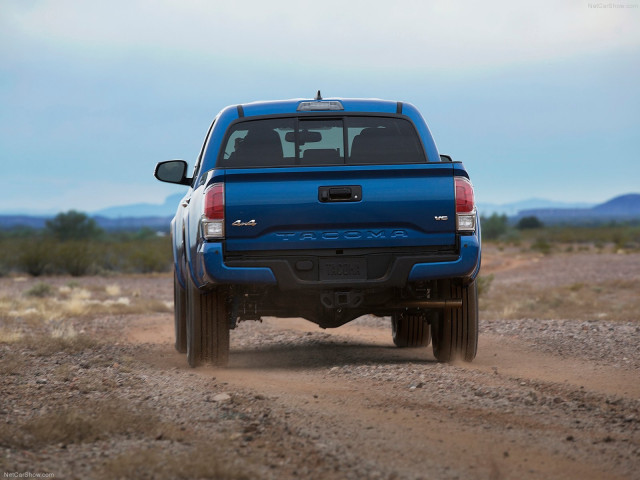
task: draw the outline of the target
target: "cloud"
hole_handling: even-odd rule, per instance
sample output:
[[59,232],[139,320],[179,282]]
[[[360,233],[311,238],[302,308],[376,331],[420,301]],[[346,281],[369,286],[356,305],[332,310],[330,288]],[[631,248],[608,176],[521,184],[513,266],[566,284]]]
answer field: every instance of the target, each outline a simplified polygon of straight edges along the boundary
[[[212,117],[224,105],[253,100],[310,96],[320,87],[325,96],[378,97],[411,101],[423,112],[443,151],[468,164],[480,193],[502,197],[508,192],[500,175],[537,172],[553,169],[554,175],[540,175],[539,184],[525,186],[536,193],[543,186],[558,195],[575,195],[576,190],[592,184],[585,179],[568,188],[560,167],[575,181],[575,170],[621,189],[619,169],[600,169],[593,164],[611,158],[621,159],[629,183],[636,179],[637,126],[640,37],[640,9],[590,8],[589,0],[565,2],[380,1],[376,0],[275,1],[115,0],[108,2],[73,0],[3,0],[0,11],[0,153],[5,170],[0,182],[5,196],[0,208],[77,207],[92,209],[114,204],[162,198],[168,190],[150,177],[155,161],[183,157],[193,164]],[[520,181],[510,198],[523,198]]]
[[540,1],[514,4],[510,1],[484,2],[429,2],[406,0],[391,2],[375,0],[275,1],[240,0],[236,2],[189,0],[179,2],[136,0],[101,2],[44,0],[32,3],[15,2],[4,6],[3,22],[9,25],[15,36],[93,55],[118,55],[141,54],[152,56],[180,55],[205,62],[210,60],[244,62],[266,61],[334,71],[347,66],[352,69],[370,69],[382,63],[389,67],[434,72],[442,70],[464,72],[607,51],[637,48],[640,44],[640,8],[631,9],[591,8],[588,2],[548,2]]

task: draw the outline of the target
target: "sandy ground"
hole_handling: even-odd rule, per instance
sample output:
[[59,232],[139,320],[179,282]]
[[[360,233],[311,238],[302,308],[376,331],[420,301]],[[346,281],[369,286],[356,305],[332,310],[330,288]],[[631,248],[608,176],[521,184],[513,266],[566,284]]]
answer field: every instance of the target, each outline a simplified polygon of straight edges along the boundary
[[[305,320],[265,318],[263,322],[243,322],[232,332],[230,364],[225,370],[211,367],[189,368],[184,357],[173,349],[173,320],[170,312],[146,313],[95,318],[88,333],[107,336],[108,328],[120,329],[118,340],[101,343],[89,352],[44,355],[30,354],[29,346],[11,347],[30,362],[20,374],[4,371],[0,422],[19,427],[43,412],[85,400],[122,399],[135,410],[147,409],[185,434],[122,431],[91,439],[18,445],[5,438],[0,470],[7,472],[39,471],[56,473],[56,478],[276,478],[305,478],[582,479],[637,478],[640,461],[640,381],[638,345],[640,330],[637,311],[614,321],[585,318],[502,319],[492,308],[491,295],[499,295],[501,283],[536,277],[539,286],[573,281],[566,268],[585,269],[585,258],[596,272],[619,259],[628,271],[624,278],[640,279],[640,254],[600,256],[579,254],[550,257],[512,254],[489,250],[482,273],[495,276],[481,319],[483,323],[477,360],[470,364],[437,364],[430,349],[398,349],[393,346],[387,318],[365,317],[335,330],[322,330]],[[124,291],[153,291],[152,296],[170,300],[170,277],[126,278]],[[195,464],[202,459],[192,452],[203,445],[214,448],[204,462],[224,465],[223,470],[185,470],[165,463],[168,455]],[[113,380],[113,388],[90,386],[76,395],[72,380],[56,377],[55,372],[66,362],[77,379],[90,374],[102,385]],[[631,302],[638,292],[632,288],[626,294]],[[37,406],[24,401],[30,394]],[[149,461],[165,467],[151,469]],[[127,452],[135,452],[136,462]]]
[[[321,446],[337,455],[346,450],[360,462],[377,467],[374,471],[394,472],[401,478],[613,478],[624,477],[626,468],[616,468],[626,461],[639,465],[638,430],[619,429],[606,410],[608,399],[626,398],[637,407],[640,394],[638,372],[546,355],[529,349],[526,343],[513,340],[506,342],[498,335],[484,334],[480,342],[480,353],[474,364],[438,365],[429,351],[395,349],[387,329],[380,326],[350,325],[324,333],[320,341],[289,348],[286,339],[295,336],[312,338],[318,327],[298,319],[268,319],[258,327],[277,339],[273,344],[234,350],[228,370],[202,368],[195,371],[197,375],[227,383],[229,392],[247,387],[276,401],[296,414],[291,423],[311,430]],[[185,368],[184,359],[169,348],[173,331],[157,319],[147,319],[147,324],[135,327],[131,333],[133,341],[152,341],[166,345],[161,356],[149,360],[160,369]],[[627,458],[614,447],[613,442],[632,443],[635,447]],[[589,403],[572,404],[575,395]]]

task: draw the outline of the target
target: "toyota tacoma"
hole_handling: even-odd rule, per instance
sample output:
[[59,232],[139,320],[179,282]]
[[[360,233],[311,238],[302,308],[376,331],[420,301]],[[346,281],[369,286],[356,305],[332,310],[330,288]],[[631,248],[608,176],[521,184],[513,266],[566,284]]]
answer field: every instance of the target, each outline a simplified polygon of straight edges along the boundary
[[188,187],[171,223],[174,266],[175,335],[177,350],[186,354],[191,367],[206,362],[224,366],[228,363],[230,330],[243,320],[259,320],[263,316],[304,318],[324,328],[335,328],[366,314],[390,317],[392,341],[399,347],[423,347],[431,343],[437,361],[473,360],[477,353],[478,329],[477,277],[481,255],[480,228],[472,184],[463,164],[439,153],[424,119],[413,104],[373,99],[321,98],[320,91],[315,98],[240,104],[226,107],[214,118],[192,172],[183,159],[157,163],[155,178]]

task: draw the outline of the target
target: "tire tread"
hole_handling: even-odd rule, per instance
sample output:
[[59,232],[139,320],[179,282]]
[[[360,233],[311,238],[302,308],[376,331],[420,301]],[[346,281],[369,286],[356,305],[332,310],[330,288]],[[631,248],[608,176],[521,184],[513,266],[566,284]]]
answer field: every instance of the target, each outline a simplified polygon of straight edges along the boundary
[[446,309],[440,314],[440,318],[433,323],[433,352],[437,360],[441,362],[451,362],[459,359],[470,363],[477,355],[478,333],[478,318],[477,285],[475,281],[465,286],[457,285],[452,282],[446,282],[444,292],[451,298],[462,298],[462,307],[458,309]]
[[175,341],[175,347],[178,352],[183,353],[187,353],[186,322],[186,292],[179,283],[176,272],[174,272],[174,319]]
[[431,340],[430,327],[428,322],[424,313],[402,313],[392,315],[392,336],[394,343],[397,347],[405,347],[414,348],[427,346]]
[[227,293],[225,289],[218,288],[202,293],[198,288],[191,284],[188,289],[187,310],[187,357],[189,365],[194,367],[202,363],[209,363],[219,366],[224,366],[228,364],[230,340],[230,335],[227,314]]

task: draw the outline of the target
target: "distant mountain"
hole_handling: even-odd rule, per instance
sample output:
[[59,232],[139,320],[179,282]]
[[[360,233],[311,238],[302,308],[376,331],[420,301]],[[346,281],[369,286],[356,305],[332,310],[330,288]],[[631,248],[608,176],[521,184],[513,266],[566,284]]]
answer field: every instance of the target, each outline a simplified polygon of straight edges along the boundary
[[616,197],[602,204],[596,206],[591,209],[594,212],[601,212],[610,215],[632,216],[636,216],[640,215],[640,194],[628,194]]
[[[600,223],[610,221],[640,220],[640,194],[634,193],[619,196],[597,205],[555,202],[543,199],[534,199],[504,204],[486,204],[480,203],[478,207],[481,215],[488,216],[494,213],[505,214],[515,221],[526,216],[535,216],[545,223]],[[160,231],[167,231],[171,220],[183,195],[177,194],[168,196],[163,204],[148,204],[144,203],[106,208],[91,214],[101,228],[108,230],[136,230],[145,227]],[[0,229],[7,229],[22,226],[35,229],[44,228],[46,221],[56,215],[0,215]]]
[[503,204],[488,203],[478,202],[478,209],[481,215],[486,216],[490,216],[495,213],[502,215],[515,216],[522,210],[537,209],[547,209],[584,208],[590,208],[594,204],[584,203],[577,203],[559,202],[545,199],[535,198]]
[[8,229],[16,227],[23,227],[35,229],[41,229],[45,227],[45,222],[54,216],[41,216],[17,215],[0,215],[0,229]]
[[615,221],[640,220],[640,194],[628,194],[616,197],[608,201],[590,208],[547,208],[527,209],[519,211],[515,218],[520,218],[528,216],[534,216],[546,223],[558,223],[562,222],[575,223],[600,222]]
[[[92,216],[100,228],[113,231],[117,230],[136,231],[142,228],[148,228],[157,231],[168,231],[173,214],[169,216],[131,217],[108,218],[101,216]],[[54,217],[53,215],[48,217],[40,216],[10,215],[0,215],[0,229],[10,229],[18,227],[24,227],[39,230],[45,227],[46,221]]]
[[[168,231],[171,219],[175,213],[183,194],[175,194],[167,197],[163,204],[154,204],[144,203],[111,207],[88,214],[95,219],[100,227],[106,230],[138,230],[144,227],[160,231]],[[56,214],[44,215],[0,215],[0,229],[8,229],[18,227],[24,227],[36,229],[44,228],[47,220],[53,218]]]
[[110,218],[99,216],[93,216],[99,226],[105,230],[136,231],[142,228],[148,228],[155,231],[161,231],[168,232],[173,215],[162,217],[158,216],[146,217],[128,217]]
[[143,203],[110,207],[91,213],[94,216],[104,217],[114,219],[120,218],[143,217],[173,217],[176,211],[178,204],[184,195],[180,193],[169,196],[165,200],[163,204],[157,204]]

